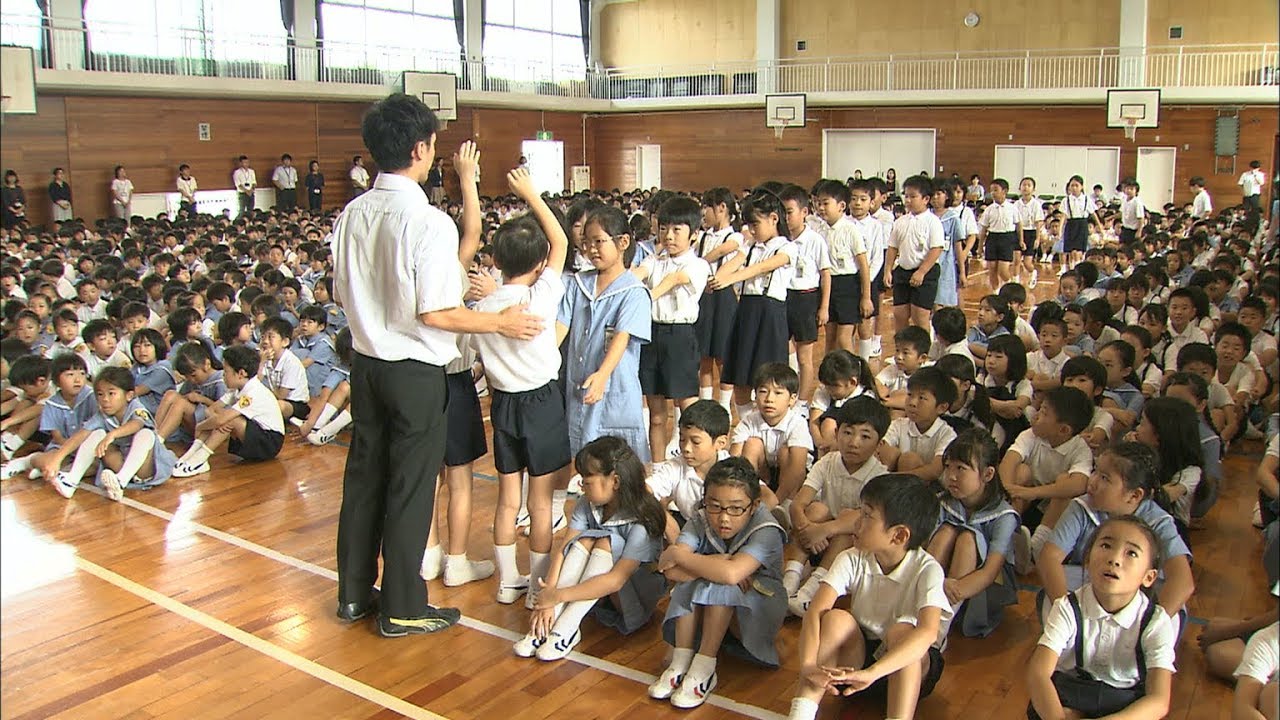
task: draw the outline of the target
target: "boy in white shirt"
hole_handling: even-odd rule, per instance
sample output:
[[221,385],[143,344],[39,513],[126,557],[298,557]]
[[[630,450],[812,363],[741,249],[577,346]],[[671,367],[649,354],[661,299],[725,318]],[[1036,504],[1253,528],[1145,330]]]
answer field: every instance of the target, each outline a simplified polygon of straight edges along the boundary
[[814,190],[817,214],[829,227],[827,242],[830,259],[830,322],[835,325],[834,331],[828,331],[826,346],[828,352],[838,347],[853,352],[853,333],[864,317],[871,317],[872,311],[869,258],[859,225],[845,215],[851,195],[844,184],[834,180],[823,180]]
[[1038,408],[1039,401],[1045,392],[1061,385],[1060,374],[1069,357],[1064,350],[1066,342],[1067,324],[1062,318],[1050,317],[1041,319],[1038,336],[1041,348],[1027,355],[1027,379],[1032,385],[1034,391],[1033,402]]
[[1138,196],[1140,187],[1136,180],[1128,179],[1122,186],[1124,198],[1121,203],[1121,227],[1119,241],[1124,244],[1131,243],[1141,239],[1143,227],[1146,221],[1146,209],[1144,203]]
[[724,408],[712,400],[698,400],[683,411],[679,419],[679,454],[663,462],[655,463],[646,481],[646,486],[659,500],[665,510],[674,503],[679,519],[668,514],[665,534],[669,542],[674,542],[684,522],[693,517],[698,511],[704,495],[703,483],[710,468],[718,461],[728,456],[730,417]]
[[689,350],[697,345],[695,327],[700,311],[699,304],[711,272],[710,267],[692,248],[692,233],[701,224],[701,208],[698,202],[688,197],[674,197],[662,204],[658,211],[658,253],[649,256],[633,271],[649,289],[652,300],[652,340],[641,347],[639,371],[640,382],[649,412],[650,457],[664,458],[671,435],[668,417],[670,412],[669,401],[674,401],[677,413],[697,400],[699,389],[699,358]]
[[1260,160],[1252,160],[1249,165],[1249,169],[1243,173],[1237,183],[1242,189],[1243,204],[1256,210],[1260,210],[1260,197],[1261,191],[1266,182],[1266,175],[1262,172]]
[[[806,414],[817,387],[817,361],[815,351],[820,329],[827,322],[832,293],[831,268],[828,242],[824,233],[811,229],[806,222],[810,216],[809,195],[804,189],[796,185],[788,185],[780,193],[789,235],[796,247],[795,269],[786,297],[788,334],[796,360],[800,382],[799,405]],[[840,189],[844,189],[844,184],[835,183]],[[831,231],[823,221],[824,229]]]
[[209,458],[227,441],[229,452],[247,461],[267,460],[276,457],[284,442],[284,422],[277,399],[258,377],[261,361],[258,351],[242,345],[227,347],[223,355],[224,373],[222,377],[229,391],[208,409],[206,418],[195,427],[196,439],[189,450],[174,466],[173,477],[189,477],[210,472]]
[[[362,194],[368,190],[370,177],[368,170],[364,167],[363,160],[361,155],[354,155],[352,162],[352,166],[349,172],[349,176],[352,184],[352,198],[356,197]],[[477,169],[477,183],[479,173]]]
[[306,370],[301,361],[289,348],[293,330],[292,325],[282,317],[274,317],[266,320],[261,326],[261,339],[260,348],[262,363],[260,373],[263,384],[277,397],[282,415],[285,419],[295,418],[306,420],[310,413],[309,401],[310,395]]
[[[863,396],[852,399],[836,411],[837,427],[835,452],[828,453],[811,468],[802,487],[789,508],[792,528],[791,539],[784,552],[783,587],[787,590],[791,614],[803,617],[813,596],[838,555],[852,546],[852,534],[863,487],[873,478],[889,471],[876,457],[876,451],[891,421],[887,410],[876,398]],[[801,581],[809,559],[814,554],[822,555],[821,561],[801,587]]]
[[133,364],[130,358],[118,348],[118,343],[114,329],[109,321],[100,319],[91,321],[85,325],[81,335],[87,347],[79,353],[86,364],[88,377],[94,378],[102,368],[111,366],[129,369]]
[[908,394],[906,402],[906,417],[897,419],[890,425],[879,450],[878,456],[885,466],[901,473],[910,473],[926,481],[935,481],[941,476],[943,465],[942,456],[946,448],[956,436],[955,430],[941,418],[956,402],[958,393],[955,383],[939,369],[926,366],[914,373],[908,382]]
[[966,357],[977,366],[977,361],[969,348],[967,340],[967,320],[963,311],[957,307],[943,307],[933,313],[932,322],[935,338],[929,354],[930,359],[936,362],[940,358],[948,354],[957,354]]
[[920,327],[910,326],[897,331],[894,336],[895,354],[893,361],[885,366],[876,377],[878,395],[884,399],[889,408],[900,411],[905,409],[908,382],[917,371],[929,363],[929,353],[931,346],[928,332]]
[[[855,547],[838,555],[805,613],[798,648],[802,666],[798,693],[792,702],[789,720],[815,720],[822,697],[827,694],[852,694],[881,684],[891,676],[897,681],[889,685],[885,718],[912,718],[919,699],[931,693],[942,673],[941,647],[953,613],[943,589],[945,571],[922,547],[938,523],[940,508],[935,492],[911,476],[888,474],[873,478],[864,486],[854,526]],[[837,599],[849,596],[849,610],[835,609]]]
[[916,176],[907,179],[904,183],[903,199],[908,213],[895,221],[888,240],[884,268],[884,286],[893,291],[894,322],[896,330],[901,330],[910,323],[927,331],[936,295],[941,270],[937,263],[947,243],[940,220],[928,207],[933,185],[927,178]]
[[[495,559],[499,576],[498,602],[509,605],[527,592],[526,605],[531,608],[537,581],[545,579],[550,566],[554,488],[571,460],[564,398],[557,381],[561,360],[554,323],[549,321],[540,334],[525,342],[487,333],[471,337],[483,363],[492,397],[493,449],[500,485],[494,524]],[[501,312],[518,305],[527,305],[527,313],[554,321],[565,292],[561,274],[568,248],[568,236],[536,189],[528,170],[520,167],[507,173],[511,190],[528,204],[531,214],[507,220],[499,229],[494,239],[495,263],[504,275],[505,283],[475,306],[478,312]],[[529,475],[527,505],[530,517],[529,576],[520,576],[516,561],[516,521],[521,502],[522,473]]]
[[273,170],[272,181],[277,190],[276,209],[288,212],[296,207],[297,170],[292,164],[292,158],[290,154],[286,153],[280,157],[280,164]]
[[1011,279],[1011,264],[1015,258],[1015,249],[1021,247],[1022,214],[1017,205],[1008,199],[1008,182],[996,177],[991,184],[992,202],[985,208],[979,220],[979,242],[985,245],[984,258],[988,265],[988,284],[992,292],[998,291],[1000,287]]
[[1213,208],[1211,198],[1206,188],[1206,182],[1203,176],[1193,176],[1189,181],[1189,186],[1194,195],[1192,207],[1192,217],[1198,219],[1202,219],[1210,217],[1213,212]]
[[867,251],[868,269],[871,288],[872,313],[868,316],[864,316],[859,326],[857,354],[870,362],[873,370],[878,369],[882,348],[876,321],[879,314],[881,296],[883,291],[883,270],[887,238],[894,220],[893,214],[881,206],[884,197],[881,185],[869,180],[854,181],[850,189],[849,214],[861,233],[863,244]]
[[803,484],[807,459],[814,446],[806,418],[795,406],[798,389],[798,374],[783,363],[766,363],[757,369],[753,383],[755,391],[754,406],[743,414],[732,435],[731,455],[744,457],[754,465],[762,479],[776,494],[779,502],[785,503],[795,495]]
[[1028,717],[1040,718],[1124,716],[1154,720],[1164,717],[1169,708],[1177,633],[1166,612],[1145,593],[1156,581],[1161,563],[1159,544],[1152,530],[1140,519],[1130,516],[1107,519],[1096,532],[1085,559],[1090,582],[1079,590],[1055,601],[1049,611],[1042,635],[1028,665],[1027,678],[1031,699]]
[[1279,717],[1277,675],[1280,670],[1280,653],[1277,649],[1277,644],[1280,640],[1280,623],[1273,623],[1267,627],[1253,634],[1245,648],[1243,658],[1234,673],[1236,684],[1233,705],[1233,719],[1262,718],[1266,720],[1274,720]]

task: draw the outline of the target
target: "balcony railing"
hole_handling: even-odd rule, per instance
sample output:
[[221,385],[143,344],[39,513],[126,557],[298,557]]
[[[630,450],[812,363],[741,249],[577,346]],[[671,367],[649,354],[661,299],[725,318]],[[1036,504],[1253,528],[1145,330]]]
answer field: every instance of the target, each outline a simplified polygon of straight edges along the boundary
[[[22,38],[38,37],[37,58],[45,68],[134,74],[276,80],[390,86],[407,70],[456,74],[459,89],[526,95],[618,100],[758,95],[771,92],[820,94],[969,91],[1082,90],[1132,86],[1171,88],[1243,88],[1280,84],[1280,46],[1273,44],[1153,47],[1142,50],[1111,48],[874,55],[779,61],[770,63],[739,62],[698,65],[658,65],[595,70],[516,59],[487,57],[482,61],[412,47],[346,44],[321,40],[313,46],[295,45],[280,37],[240,35],[228,39],[197,30],[185,30],[154,37],[131,27],[98,27],[89,34],[80,23],[49,21],[39,29],[9,16],[0,23],[0,43],[22,43]],[[101,52],[102,47],[127,47],[125,52]]]

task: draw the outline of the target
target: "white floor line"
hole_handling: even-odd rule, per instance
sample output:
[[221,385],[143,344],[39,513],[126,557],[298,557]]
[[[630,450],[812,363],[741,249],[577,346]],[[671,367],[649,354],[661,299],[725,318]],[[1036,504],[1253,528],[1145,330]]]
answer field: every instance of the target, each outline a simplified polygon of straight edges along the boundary
[[[189,519],[180,518],[168,512],[140,502],[126,496],[119,502],[123,505],[229,544],[287,565],[337,582],[338,577],[336,571],[311,563]],[[567,658],[586,666],[640,683],[647,686],[656,680],[656,676],[609,661],[574,651]],[[785,716],[754,705],[738,702],[720,695],[711,695],[706,703],[760,720],[785,720]],[[463,616],[459,624],[495,637],[513,642],[522,637],[520,633],[474,618]],[[81,490],[105,496],[104,492],[93,486],[82,483]]]
[[198,610],[145,586],[77,556],[76,563],[79,569],[253,650],[372,703],[415,720],[449,720],[444,716],[437,714],[305,658]]

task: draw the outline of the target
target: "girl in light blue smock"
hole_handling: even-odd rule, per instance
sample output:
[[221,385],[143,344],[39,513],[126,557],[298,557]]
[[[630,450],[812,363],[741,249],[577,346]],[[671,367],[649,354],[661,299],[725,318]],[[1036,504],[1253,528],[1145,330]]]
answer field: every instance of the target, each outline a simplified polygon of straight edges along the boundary
[[600,207],[589,212],[584,229],[583,247],[594,269],[576,273],[567,283],[557,320],[560,338],[567,335],[565,365],[566,412],[571,452],[575,454],[592,440],[607,435],[621,437],[646,463],[649,459],[648,428],[643,415],[643,398],[638,374],[640,346],[651,339],[651,300],[648,290],[636,276],[627,271],[627,260],[634,252],[625,215],[615,207]]
[[946,244],[937,262],[940,269],[937,294],[935,301],[935,307],[959,306],[958,287],[958,260],[963,252],[964,241],[960,208],[952,206],[949,188],[944,183],[938,183],[931,196],[931,209],[938,216],[942,225]]

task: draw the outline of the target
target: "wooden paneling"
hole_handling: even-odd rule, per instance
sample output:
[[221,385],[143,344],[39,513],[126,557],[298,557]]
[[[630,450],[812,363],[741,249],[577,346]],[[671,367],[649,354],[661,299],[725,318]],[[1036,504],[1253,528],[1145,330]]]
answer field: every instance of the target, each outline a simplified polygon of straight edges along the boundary
[[606,66],[619,67],[642,65],[682,65],[755,60],[756,2],[750,0],[638,0],[607,6],[602,11],[599,31],[601,60]]
[[[997,0],[947,0],[919,8],[919,12],[894,12],[881,5],[834,0],[781,0],[781,58],[806,58],[897,53],[906,54],[1042,48],[1086,48],[1116,45],[1118,41],[1119,3],[1112,0],[1089,0],[1083,3],[1010,3]],[[962,20],[971,10],[980,16],[980,25],[968,29]],[[796,44],[800,39],[808,43],[805,51],[797,52]]]
[[[996,144],[1100,145],[1121,146],[1121,176],[1135,173],[1137,146],[1173,146],[1178,148],[1175,198],[1190,201],[1187,180],[1194,175],[1204,175],[1219,206],[1238,201],[1237,175],[1213,175],[1213,136],[1215,107],[1162,107],[1161,128],[1140,131],[1136,144],[1126,141],[1121,130],[1106,128],[1104,107],[1067,107],[913,108],[810,108],[807,127],[788,131],[780,141],[764,125],[761,110],[736,110],[594,116],[588,120],[594,143],[593,184],[601,188],[635,186],[635,145],[645,143],[664,145],[662,175],[664,187],[694,191],[719,184],[740,188],[772,178],[809,186],[822,172],[822,129],[853,128],[937,128],[937,173],[991,176]],[[1276,128],[1275,107],[1246,107],[1241,111],[1240,166],[1255,158],[1267,160]]]
[[[50,208],[46,189],[54,167],[68,168],[69,162],[67,143],[66,110],[63,98],[40,96],[37,106],[38,113],[34,115],[8,115],[4,117],[3,140],[0,144],[0,170],[13,170],[18,173],[21,186],[25,189],[27,200],[27,216],[33,224],[43,224],[50,219]],[[74,207],[79,211],[82,190],[80,180],[71,176]]]
[[[1254,0],[1215,0],[1211,7],[1197,0],[1147,0],[1148,26],[1148,44],[1152,46],[1257,43],[1275,44],[1279,40],[1277,29],[1280,24],[1280,6],[1275,2],[1258,2]],[[1169,26],[1183,26],[1182,40],[1169,40],[1168,35]]]
[[582,114],[515,110],[482,109],[474,112],[474,136],[482,151],[481,193],[491,195],[509,193],[505,177],[506,172],[518,164],[522,141],[535,139],[537,131],[544,129],[552,132],[553,140],[564,142],[565,174],[566,189],[571,179],[568,167],[581,164],[588,155],[583,132],[583,118]]

